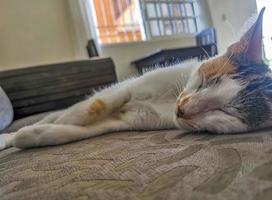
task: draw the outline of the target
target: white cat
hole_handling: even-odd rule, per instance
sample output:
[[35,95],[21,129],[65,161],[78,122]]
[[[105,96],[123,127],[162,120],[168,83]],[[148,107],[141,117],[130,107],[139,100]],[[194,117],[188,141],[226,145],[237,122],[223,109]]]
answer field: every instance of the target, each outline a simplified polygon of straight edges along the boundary
[[95,136],[110,132],[130,130],[150,130],[179,128],[184,130],[209,131],[219,133],[229,133],[253,130],[271,125],[270,119],[272,115],[270,96],[272,97],[272,77],[268,66],[263,63],[262,56],[262,19],[264,10],[262,10],[256,22],[240,40],[229,47],[225,54],[201,63],[197,62],[187,62],[166,68],[161,68],[147,73],[140,77],[122,82],[98,92],[88,99],[73,106],[66,110],[53,113],[34,125],[28,126],[10,134],[1,134],[0,139],[0,149],[4,149],[12,146],[20,148],[24,148],[62,144]]

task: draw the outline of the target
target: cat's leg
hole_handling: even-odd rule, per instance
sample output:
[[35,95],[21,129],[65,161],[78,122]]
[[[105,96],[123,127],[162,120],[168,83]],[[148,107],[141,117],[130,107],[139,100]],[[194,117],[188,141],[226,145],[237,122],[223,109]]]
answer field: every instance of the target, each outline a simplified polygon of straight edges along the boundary
[[108,88],[84,101],[78,103],[71,107],[67,109],[55,120],[54,124],[65,124],[83,126],[87,126],[94,123],[102,120],[108,116],[112,113],[119,109],[131,99],[131,94],[128,89],[124,88],[120,88],[116,86]]
[[9,144],[15,147],[24,149],[26,148],[55,145],[67,143],[80,140],[110,132],[117,131],[128,130],[130,129],[129,124],[121,120],[109,119],[97,123],[86,127],[80,126],[71,125],[53,124],[47,124],[35,125],[23,128],[19,130],[9,142]]
[[163,108],[168,106],[169,104],[164,105],[162,103],[159,110],[155,109],[147,103],[142,103],[132,102],[124,105],[117,111],[113,113],[107,118],[87,126],[80,126],[64,124],[46,124],[36,125],[25,127],[19,130],[14,136],[11,142],[13,146],[20,148],[26,148],[44,146],[55,145],[67,143],[80,140],[99,135],[111,132],[119,131],[132,130],[153,130],[158,129],[173,128],[174,126],[171,119],[166,119],[167,115],[162,116],[160,114],[164,112]]
[[7,148],[12,147],[12,142],[16,133],[17,132],[12,132],[14,133],[2,134],[0,136],[0,150],[6,149]]
[[42,124],[46,124],[53,123],[62,115],[64,111],[62,110],[60,111],[56,111],[49,114],[39,121],[35,123],[35,125]]
[[[14,137],[17,132],[9,132],[11,133],[6,133],[0,134],[0,150],[8,148],[12,146],[12,141]],[[34,125],[37,125],[43,124],[54,123],[57,118],[64,112],[62,111],[57,111],[48,115],[41,120],[35,123]],[[33,125],[30,125],[23,127],[24,128],[31,126],[33,126]]]
[[[120,88],[118,88],[114,87],[106,89],[96,95],[69,108],[65,110],[61,111],[54,112],[35,124],[31,126],[24,127],[16,132],[13,133],[3,134],[0,135],[0,150],[10,147],[13,139],[18,133],[26,132],[26,131],[34,129],[36,130],[36,128],[33,128],[43,124],[51,124],[83,126],[88,126],[95,123],[101,123],[98,121],[105,121],[108,115],[112,114],[114,112],[119,109],[130,100],[131,96],[130,91]],[[86,127],[77,127],[82,130],[85,129],[86,131]],[[89,135],[85,137],[90,137]]]
[[100,121],[87,126],[83,126],[56,124],[43,124],[24,127],[14,134],[13,137],[6,141],[6,148],[12,145],[19,148],[25,148],[42,146],[55,145],[76,141],[110,132],[130,130],[153,130],[174,128],[175,127],[170,113],[166,115],[166,112],[173,103],[161,103],[156,106],[145,103],[130,102],[121,107],[120,109],[109,116]]

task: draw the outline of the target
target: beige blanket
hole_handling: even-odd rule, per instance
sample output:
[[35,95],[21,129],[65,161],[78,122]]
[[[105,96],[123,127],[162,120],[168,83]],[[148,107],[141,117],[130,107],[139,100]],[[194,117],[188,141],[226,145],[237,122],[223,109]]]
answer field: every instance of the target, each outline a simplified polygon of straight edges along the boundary
[[189,134],[165,130],[167,131],[141,132],[127,132],[110,134],[78,142],[60,146],[33,149],[22,151],[13,148],[0,152],[0,200],[17,199],[25,199],[51,200],[58,199],[144,199],[168,199],[192,199],[211,200],[215,199],[264,200],[272,200],[272,132],[268,130],[256,133],[235,135]]

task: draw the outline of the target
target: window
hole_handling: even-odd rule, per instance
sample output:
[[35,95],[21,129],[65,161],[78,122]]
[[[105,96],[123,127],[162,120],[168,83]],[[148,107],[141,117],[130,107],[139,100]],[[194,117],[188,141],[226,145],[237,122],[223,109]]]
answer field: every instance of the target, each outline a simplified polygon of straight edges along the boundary
[[197,30],[197,26],[193,0],[102,0],[89,0],[91,4],[93,16],[95,21],[96,33],[98,37],[98,41],[103,44],[138,41],[163,36],[176,35],[182,33],[195,33]]
[[272,66],[272,28],[271,24],[272,12],[272,4],[271,0],[257,0],[258,9],[259,11],[264,7],[266,7],[265,14],[264,12],[263,30],[263,36],[264,46],[265,56],[266,58],[269,62],[270,66]]

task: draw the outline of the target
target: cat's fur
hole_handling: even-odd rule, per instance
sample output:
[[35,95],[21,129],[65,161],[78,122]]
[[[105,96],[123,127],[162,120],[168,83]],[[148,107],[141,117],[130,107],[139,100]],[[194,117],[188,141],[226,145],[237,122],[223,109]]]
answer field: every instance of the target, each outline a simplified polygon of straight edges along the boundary
[[140,77],[122,82],[98,92],[88,99],[73,106],[66,110],[54,113],[36,124],[22,128],[14,133],[0,135],[0,149],[11,147],[25,148],[61,144],[79,140],[115,131],[136,130],[150,130],[180,128],[186,130],[195,130],[200,131],[205,130],[217,133],[234,133],[248,131],[271,126],[272,109],[271,105],[272,89],[272,80],[270,70],[263,62],[262,57],[262,18],[264,10],[262,10],[256,22],[240,40],[229,47],[225,54],[201,63],[197,62],[188,62],[170,67],[158,69],[147,73]]

